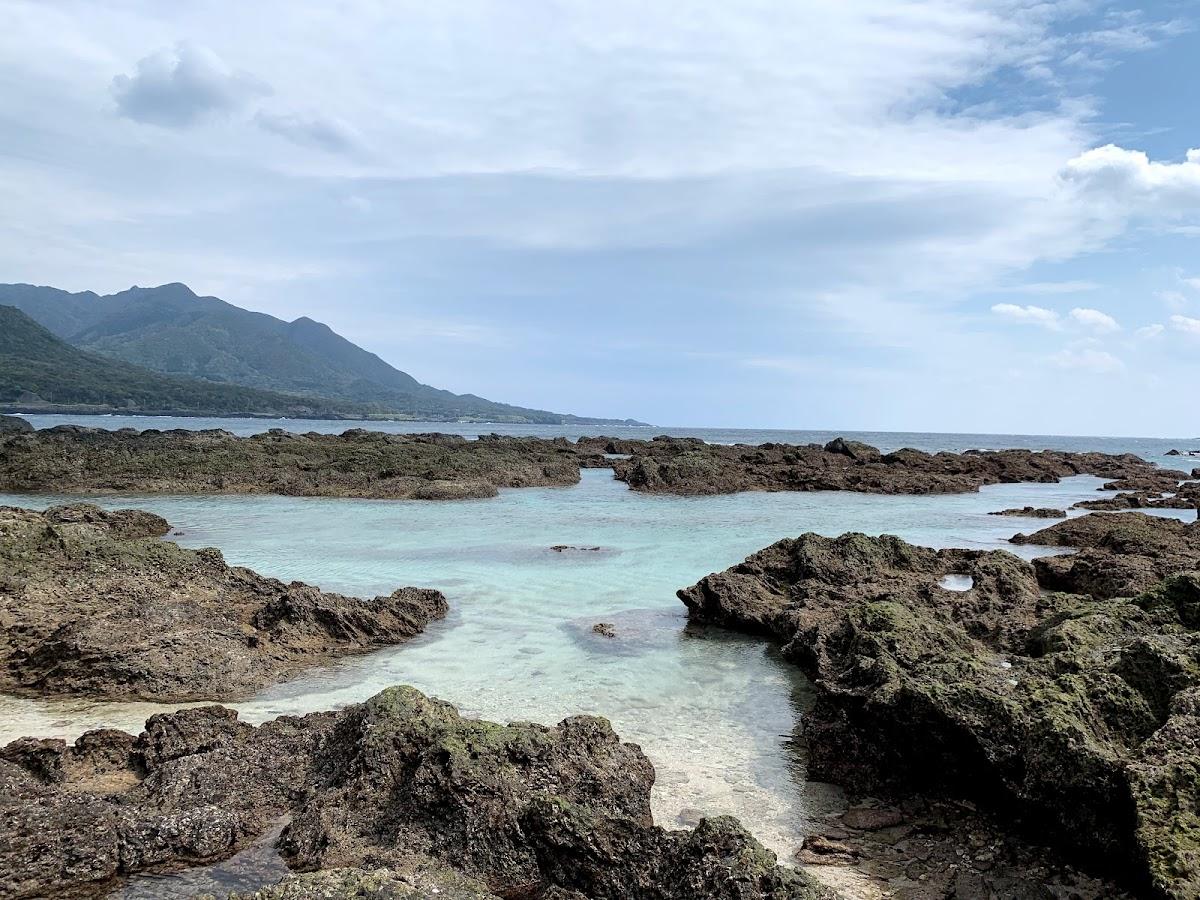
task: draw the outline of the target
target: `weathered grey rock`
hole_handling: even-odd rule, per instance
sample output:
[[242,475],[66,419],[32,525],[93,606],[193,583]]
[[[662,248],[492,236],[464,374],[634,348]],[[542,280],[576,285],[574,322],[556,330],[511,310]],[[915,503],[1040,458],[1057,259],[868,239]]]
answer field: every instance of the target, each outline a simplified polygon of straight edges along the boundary
[[0,434],[6,434],[25,433],[34,431],[32,424],[22,417],[9,415],[0,415]]
[[567,441],[488,436],[475,440],[444,434],[402,435],[351,429],[340,435],[290,433],[277,429],[250,437],[238,437],[221,430],[117,431],[60,426],[31,433],[6,435],[0,438],[0,491],[92,494],[122,492],[186,494],[231,493],[445,500],[491,497],[502,487],[573,485],[580,479],[576,448]]
[[0,689],[13,693],[180,700],[240,697],[338,655],[361,652],[404,641],[447,612],[445,598],[437,591],[406,587],[370,602],[328,593],[298,582],[287,584],[226,563],[215,549],[192,551],[154,538],[170,529],[161,517],[135,510],[106,511],[86,503],[39,512],[0,506]]
[[931,454],[907,448],[884,455],[868,445],[839,438],[825,445],[711,445],[692,439],[662,438],[647,442],[610,442],[603,449],[627,453],[629,458],[610,461],[616,476],[635,490],[652,493],[717,494],[741,491],[800,491],[841,490],[889,494],[927,494],[977,491],[982,485],[1005,482],[1055,482],[1064,477],[1087,473],[1109,478],[1145,478],[1173,486],[1185,477],[1184,473],[1159,469],[1135,456],[1019,450]]
[[353,429],[341,435],[293,434],[277,429],[245,439],[223,431],[107,431],[71,425],[0,437],[0,490],[29,492],[106,493],[238,493],[424,499],[462,499],[494,496],[501,487],[568,485],[578,482],[581,468],[610,468],[634,490],[653,493],[716,494],[750,490],[789,491],[841,490],[890,494],[921,494],[972,491],[996,482],[1051,481],[1082,473],[1174,486],[1186,475],[1157,468],[1135,456],[1016,450],[931,454],[906,448],[886,455],[867,445],[839,438],[824,445],[715,445],[692,438],[659,437],[646,442],[605,438],[548,439],[484,436],[474,441],[445,434],[397,435]]
[[991,512],[988,515],[999,516],[1022,517],[1035,518],[1064,518],[1068,515],[1064,510],[1052,508],[1037,508],[1029,506],[1018,508],[1011,508],[999,511]]

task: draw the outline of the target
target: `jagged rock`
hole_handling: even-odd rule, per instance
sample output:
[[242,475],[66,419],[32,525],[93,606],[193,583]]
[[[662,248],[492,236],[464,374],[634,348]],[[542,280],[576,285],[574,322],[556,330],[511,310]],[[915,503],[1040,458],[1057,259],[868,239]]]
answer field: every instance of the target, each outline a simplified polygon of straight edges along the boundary
[[[1200,690],[1200,574],[1178,575],[1134,599],[1039,593],[1033,567],[1003,552],[931,551],[890,538],[804,536],[783,541],[679,593],[693,618],[773,636],[814,681],[815,703],[802,722],[811,778],[832,781],[856,792],[879,791],[899,796],[945,796],[969,799],[1003,814],[1091,869],[1122,880],[1132,889],[1180,899],[1200,893],[1200,867],[1189,836],[1200,832],[1195,723],[1193,693]],[[972,573],[976,586],[958,596],[937,587],[941,576],[953,571]],[[1046,531],[1069,528],[1094,516],[1059,523]],[[1156,560],[1163,570],[1187,558]],[[1160,526],[1174,535],[1179,524]]]
[[639,444],[626,442],[620,446],[630,457],[611,461],[616,477],[627,482],[632,489],[644,492],[705,495],[754,490],[773,491],[843,490],[887,494],[921,494],[977,491],[983,485],[1004,482],[1055,482],[1064,477],[1088,473],[1108,478],[1147,477],[1175,486],[1185,474],[1159,469],[1133,455],[1015,450],[930,454],[908,448],[886,454],[864,444],[840,439],[821,445],[712,445],[690,439],[659,438]]
[[1186,475],[1157,468],[1133,455],[1016,450],[931,454],[907,448],[886,455],[863,443],[838,438],[823,446],[767,443],[757,446],[708,444],[696,438],[659,437],[649,441],[585,437],[575,441],[487,435],[473,441],[445,434],[399,435],[352,429],[341,435],[295,434],[278,429],[244,439],[222,431],[101,430],[76,426],[60,426],[31,433],[4,434],[0,462],[0,490],[34,492],[236,493],[426,499],[468,499],[494,496],[501,487],[558,486],[578,483],[581,468],[609,468],[634,490],[653,493],[716,494],[750,490],[787,491],[841,490],[889,494],[920,494],[976,491],[984,484],[1027,481],[1050,482],[1085,472],[1108,478],[1151,479],[1168,491]]
[[1112,497],[1078,502],[1073,506],[1096,511],[1120,511],[1134,509],[1200,509],[1200,484],[1193,482],[1186,482],[1170,488],[1165,492],[1157,491],[1150,493],[1139,491],[1122,492]]
[[352,428],[341,435],[291,433],[278,429],[250,437],[238,437],[222,430],[110,431],[67,425],[29,433],[4,435],[0,463],[0,490],[19,492],[93,493],[116,492],[188,494],[224,493],[452,500],[495,496],[501,487],[570,485],[579,482],[578,452],[568,441],[492,436],[472,440],[445,434],[387,434]]
[[1077,548],[1079,552],[1073,555],[1044,557],[1034,561],[1039,580],[1048,589],[1090,594],[1102,598],[1133,595],[1152,588],[1171,573],[1200,568],[1200,523],[1183,523],[1176,519],[1129,512],[1087,515],[1061,522],[1031,534],[1018,534],[1011,539],[1013,543]]
[[[667,832],[651,823],[648,805],[654,770],[636,745],[622,744],[603,718],[571,717],[553,728],[525,723],[503,725],[463,719],[448,705],[401,686],[339,713],[322,713],[250,727],[219,706],[154,716],[140,737],[83,739],[72,746],[19,742],[4,749],[0,767],[0,897],[31,898],[54,892],[99,896],[120,876],[225,858],[263,832],[282,814],[291,814],[278,846],[291,866],[328,872],[291,878],[256,895],[277,900],[304,897],[574,897],[586,900],[819,900],[829,895],[801,874],[786,871],[732,819],[705,820],[695,830]],[[90,770],[114,765],[113,747],[127,747],[120,789],[97,792]]]
[[[228,894],[227,900],[344,900],[461,900],[503,900],[476,881],[465,878],[445,868],[428,868],[412,872],[383,869],[369,870],[341,869],[290,876],[274,886],[249,893]],[[196,900],[216,900],[210,895],[203,895]]]
[[591,629],[594,634],[608,638],[615,638],[616,634],[613,625],[610,623],[596,623]]
[[857,461],[878,460],[881,455],[880,451],[876,448],[861,442],[853,441],[848,441],[840,437],[828,442],[823,448],[824,452],[844,455]]
[[154,538],[170,530],[163,518],[136,510],[105,511],[87,503],[39,512],[0,506],[0,690],[24,694],[71,694],[125,699],[182,700],[241,696],[341,654],[361,652],[404,641],[447,612],[445,598],[437,591],[407,587],[369,602],[325,592],[298,582],[286,584],[239,567],[229,567],[216,549],[193,551]]
[[1063,510],[1052,508],[1036,508],[1032,506],[1026,506],[1019,508],[1011,508],[988,513],[989,515],[998,516],[1024,517],[1035,518],[1065,518],[1068,514]]
[[[830,646],[841,640],[846,607],[865,601],[890,601],[936,610],[973,637],[997,642],[1003,637],[1016,641],[1035,621],[1040,591],[1032,568],[1027,563],[1004,551],[934,550],[916,547],[888,534],[877,538],[852,533],[833,539],[810,533],[779,541],[723,573],[712,574],[679,594],[695,621],[781,638],[786,642],[785,652],[821,670],[829,660]],[[952,574],[969,576],[974,586],[967,592],[948,590],[940,585],[941,579]],[[832,652],[844,652],[839,645]]]

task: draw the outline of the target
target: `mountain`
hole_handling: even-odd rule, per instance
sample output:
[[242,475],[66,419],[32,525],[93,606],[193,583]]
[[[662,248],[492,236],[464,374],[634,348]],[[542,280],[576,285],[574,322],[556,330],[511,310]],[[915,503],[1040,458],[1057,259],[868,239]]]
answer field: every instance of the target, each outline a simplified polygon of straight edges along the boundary
[[375,414],[439,420],[462,419],[515,422],[616,424],[615,420],[589,419],[497,403],[472,394],[458,395],[426,385],[335,333],[330,327],[305,317],[289,322],[265,314],[245,310],[214,297],[199,297],[185,285],[176,283],[152,288],[136,288],[103,297],[92,292],[75,293],[23,284],[0,285],[0,303],[13,305],[67,342],[82,349],[167,374],[350,403],[370,409]]
[[34,412],[65,408],[94,412],[122,411],[134,413],[216,415],[244,414],[270,416],[347,418],[361,416],[362,409],[343,402],[318,400],[193,379],[165,375],[80,350],[64,342],[15,307],[0,305],[0,404]]

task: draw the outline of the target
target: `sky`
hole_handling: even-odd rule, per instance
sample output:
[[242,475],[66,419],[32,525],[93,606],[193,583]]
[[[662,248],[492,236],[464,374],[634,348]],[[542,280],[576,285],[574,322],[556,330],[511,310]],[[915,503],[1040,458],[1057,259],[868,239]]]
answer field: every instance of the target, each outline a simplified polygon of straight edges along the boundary
[[593,0],[257,2],[0,1],[0,280],[106,292],[172,282],[286,319],[311,316],[427,383],[521,405],[668,425],[1174,436],[1200,435],[1200,4],[1187,0],[806,0],[802,2]]

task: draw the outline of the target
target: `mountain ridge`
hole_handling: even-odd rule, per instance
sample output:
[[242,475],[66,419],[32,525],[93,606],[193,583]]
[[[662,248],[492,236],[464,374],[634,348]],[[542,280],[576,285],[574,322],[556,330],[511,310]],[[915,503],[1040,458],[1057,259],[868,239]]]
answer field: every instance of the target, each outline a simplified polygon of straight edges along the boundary
[[584,417],[499,403],[473,394],[457,394],[427,385],[342,336],[325,324],[303,315],[291,321],[242,308],[216,297],[198,295],[185,284],[175,282],[149,288],[137,287],[107,295],[23,284],[0,284],[0,303],[14,305],[71,346],[163,374],[360,406],[371,416],[439,420],[488,421],[545,424],[645,424],[636,421]]
[[164,375],[116,360],[83,351],[66,343],[15,306],[0,305],[0,406],[27,412],[121,412],[151,414],[223,415],[241,414],[272,417],[356,418],[362,411],[348,404],[268,392],[240,386]]

